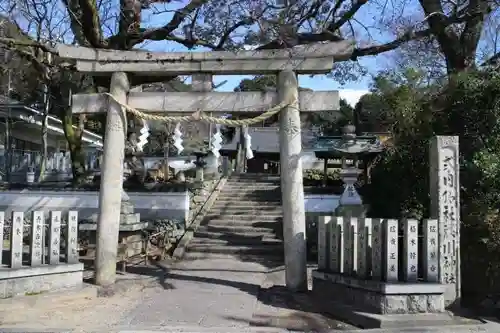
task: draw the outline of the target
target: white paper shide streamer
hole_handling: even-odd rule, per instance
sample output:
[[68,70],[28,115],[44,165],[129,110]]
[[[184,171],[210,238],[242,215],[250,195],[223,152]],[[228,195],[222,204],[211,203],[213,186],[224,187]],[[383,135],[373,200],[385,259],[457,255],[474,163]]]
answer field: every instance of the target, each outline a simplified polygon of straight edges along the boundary
[[216,124],[216,133],[212,136],[211,143],[212,148],[211,150],[213,154],[216,158],[218,160],[220,156],[220,154],[219,152],[222,146],[221,147],[222,141],[223,141],[221,131],[220,133],[221,126],[220,124]]
[[142,120],[143,124],[143,126],[140,130],[140,136],[138,137],[138,141],[136,146],[138,151],[142,152],[144,147],[148,142],[149,132],[149,128],[147,122],[144,120]]
[[251,159],[254,157],[251,146],[251,137],[248,132],[248,127],[244,127],[244,136],[246,151],[246,157],[247,159]]
[[174,138],[174,147],[178,148],[177,149],[177,153],[180,154],[184,149],[184,147],[182,145],[183,140],[182,139],[182,133],[180,130],[180,123],[177,123],[175,128],[174,131],[173,140]]

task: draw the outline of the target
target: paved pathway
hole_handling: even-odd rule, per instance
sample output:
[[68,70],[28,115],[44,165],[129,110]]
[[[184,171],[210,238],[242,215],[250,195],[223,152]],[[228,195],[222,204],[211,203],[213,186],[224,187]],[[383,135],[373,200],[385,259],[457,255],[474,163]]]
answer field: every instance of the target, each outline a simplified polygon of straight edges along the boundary
[[162,270],[157,270],[159,284],[163,289],[150,290],[145,300],[128,313],[120,325],[164,326],[168,327],[184,325],[206,327],[228,327],[244,329],[254,325],[295,329],[319,329],[348,328],[348,326],[326,318],[316,313],[307,295],[302,295],[302,299],[292,296],[283,286],[283,270],[279,268],[270,268],[260,264],[232,259],[212,259],[182,262]]

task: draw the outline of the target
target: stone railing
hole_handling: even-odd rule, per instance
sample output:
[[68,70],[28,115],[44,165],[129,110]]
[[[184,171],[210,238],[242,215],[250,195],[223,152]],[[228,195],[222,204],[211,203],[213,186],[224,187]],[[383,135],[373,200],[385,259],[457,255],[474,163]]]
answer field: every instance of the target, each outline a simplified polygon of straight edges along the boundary
[[[0,230],[2,234],[0,248],[0,253],[8,252],[8,256],[0,257],[0,298],[7,298],[15,296],[34,294],[42,292],[72,288],[81,286],[83,282],[83,264],[79,263],[78,240],[78,215],[77,211],[71,211],[67,214],[67,218],[63,218],[60,211],[51,211],[48,220],[42,211],[33,211],[30,219],[25,219],[24,212],[12,212],[6,220],[4,212],[0,212]],[[60,254],[62,248],[64,253]],[[7,263],[1,260],[6,259]],[[61,230],[63,235],[61,240]]]
[[380,281],[391,282],[416,282],[420,280],[431,282],[438,282],[438,243],[437,220],[424,220],[420,226],[419,221],[412,219],[398,221],[391,219],[352,218],[336,217],[320,217],[318,228],[318,268],[332,272]]
[[[318,270],[313,272],[313,291],[318,297],[335,299],[336,302],[353,307],[367,313],[389,314],[422,313],[438,313],[445,311],[444,295],[446,286],[440,283],[438,221],[433,219],[421,221],[410,219],[402,220],[388,219],[352,218],[333,216],[321,216],[318,225]],[[452,275],[447,279],[454,279]]]

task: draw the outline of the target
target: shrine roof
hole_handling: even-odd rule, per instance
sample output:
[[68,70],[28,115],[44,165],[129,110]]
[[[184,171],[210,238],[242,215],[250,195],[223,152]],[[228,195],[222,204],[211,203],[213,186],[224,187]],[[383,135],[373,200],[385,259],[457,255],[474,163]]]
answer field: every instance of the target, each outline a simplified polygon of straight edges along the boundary
[[363,135],[359,136],[355,136],[352,140],[345,140],[343,136],[326,136],[318,137],[314,143],[312,148],[317,154],[324,155],[327,153],[338,156],[339,155],[348,155],[369,154],[382,152],[385,148],[383,142],[375,135]]
[[[250,127],[248,130],[251,137],[251,147],[254,152],[269,153],[279,153],[279,127]],[[302,146],[304,150],[311,150],[312,144],[316,138],[315,130],[306,129],[302,129]],[[238,127],[232,141],[222,145],[221,150],[236,151],[238,142],[239,141],[240,131]]]

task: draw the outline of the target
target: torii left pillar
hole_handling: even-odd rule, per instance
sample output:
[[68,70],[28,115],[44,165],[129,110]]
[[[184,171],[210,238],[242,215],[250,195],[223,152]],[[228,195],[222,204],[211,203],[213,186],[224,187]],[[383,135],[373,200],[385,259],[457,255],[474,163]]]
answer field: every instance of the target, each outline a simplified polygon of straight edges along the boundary
[[[116,282],[116,264],[120,219],[120,211],[122,196],[124,151],[127,126],[126,111],[117,103],[109,97],[109,106],[106,117],[106,122],[104,146],[104,156],[101,174],[101,181],[99,197],[99,213],[97,225],[97,237],[95,265],[95,283],[102,287],[110,287]],[[127,104],[127,95],[130,89],[129,81],[126,73],[122,72],[112,73],[110,89],[110,93],[118,101]]]

